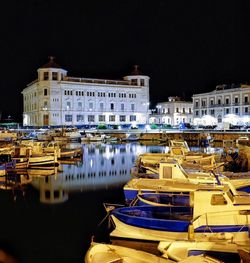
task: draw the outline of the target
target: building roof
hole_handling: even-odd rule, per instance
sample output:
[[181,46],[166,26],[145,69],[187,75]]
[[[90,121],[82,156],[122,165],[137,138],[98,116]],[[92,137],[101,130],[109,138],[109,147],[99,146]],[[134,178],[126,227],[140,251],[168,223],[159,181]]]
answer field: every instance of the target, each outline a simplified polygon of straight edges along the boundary
[[47,57],[49,58],[49,62],[48,62],[44,65],[39,68],[63,68],[61,66],[56,63],[55,63],[54,59],[56,58],[52,56]]

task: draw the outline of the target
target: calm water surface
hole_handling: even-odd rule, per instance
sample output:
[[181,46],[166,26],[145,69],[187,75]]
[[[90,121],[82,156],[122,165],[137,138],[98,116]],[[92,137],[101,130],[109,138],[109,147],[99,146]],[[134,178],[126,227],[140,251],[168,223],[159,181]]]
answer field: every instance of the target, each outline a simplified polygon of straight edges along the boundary
[[[146,152],[167,152],[169,147],[153,145],[149,146],[132,143],[127,144],[83,144],[83,156],[81,160],[75,164],[62,164],[62,171],[54,175],[46,176],[32,176],[32,180],[30,184],[19,189],[5,190],[0,190],[1,221],[0,236],[0,244],[8,245],[21,261],[26,263],[54,262],[76,263],[84,262],[84,256],[91,242],[91,236],[95,235],[100,237],[104,236],[102,226],[98,226],[106,214],[103,203],[118,203],[122,204],[124,202],[123,185],[131,178],[130,171],[134,164],[138,154]],[[211,152],[215,149],[209,149]]]

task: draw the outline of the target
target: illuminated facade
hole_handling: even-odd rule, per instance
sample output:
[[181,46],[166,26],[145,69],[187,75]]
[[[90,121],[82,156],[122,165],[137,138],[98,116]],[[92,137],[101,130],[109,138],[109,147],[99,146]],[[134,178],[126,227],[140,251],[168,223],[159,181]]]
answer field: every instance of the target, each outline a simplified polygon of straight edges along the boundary
[[207,93],[198,94],[194,94],[192,98],[193,99],[194,117],[194,123],[199,125],[215,125],[226,124],[226,123],[234,125],[249,125],[250,107],[249,103],[250,93],[250,85],[242,85],[237,86],[233,85],[230,86],[226,85],[218,85],[214,91]]
[[167,102],[163,102],[157,103],[156,108],[155,110],[152,110],[152,114],[150,117],[150,123],[161,124],[168,124],[173,126],[178,125],[181,123],[188,123],[192,124],[193,122],[193,104],[192,102],[182,101],[180,97],[169,97]]
[[49,126],[74,125],[78,126],[85,125],[112,124],[112,125],[133,124],[144,124],[147,122],[149,110],[149,77],[141,74],[136,66],[130,75],[123,77],[123,80],[113,80],[71,77],[67,76],[67,72],[54,62],[52,57],[47,64],[38,69],[38,79],[29,84],[22,92],[24,109],[23,114],[23,126]]

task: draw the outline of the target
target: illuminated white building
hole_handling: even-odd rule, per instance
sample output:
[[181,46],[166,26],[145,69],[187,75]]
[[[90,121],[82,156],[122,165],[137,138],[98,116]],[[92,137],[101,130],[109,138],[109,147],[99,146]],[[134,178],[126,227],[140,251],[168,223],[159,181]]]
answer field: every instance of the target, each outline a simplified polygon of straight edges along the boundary
[[150,117],[150,123],[163,124],[168,124],[174,126],[174,125],[178,125],[181,123],[188,123],[192,124],[193,122],[193,103],[191,102],[186,101],[182,101],[180,97],[169,97],[167,102],[163,102],[157,103],[156,108],[155,110],[152,110],[152,114]]
[[193,99],[194,117],[194,124],[199,125],[211,125],[224,124],[226,123],[234,125],[250,125],[249,115],[250,111],[249,104],[250,89],[250,85],[242,85],[237,86],[233,85],[218,85],[214,91],[206,93],[198,94],[194,94],[192,98]]
[[49,62],[38,69],[38,79],[29,84],[22,92],[24,109],[23,114],[23,125],[28,126],[48,126],[75,125],[79,126],[83,125],[114,124],[112,125],[133,124],[144,124],[147,122],[149,110],[149,77],[141,74],[136,66],[130,75],[123,77],[123,80],[115,80],[99,79],[71,77],[67,76],[67,72],[54,62],[53,57],[51,57]]

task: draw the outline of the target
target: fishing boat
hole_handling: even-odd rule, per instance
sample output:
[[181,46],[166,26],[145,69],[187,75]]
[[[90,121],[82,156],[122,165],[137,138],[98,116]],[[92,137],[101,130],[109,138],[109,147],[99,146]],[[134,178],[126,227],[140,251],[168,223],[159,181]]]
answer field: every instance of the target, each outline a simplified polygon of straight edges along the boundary
[[181,241],[165,242],[163,241],[159,242],[158,249],[162,254],[162,256],[173,260],[178,262],[184,260],[193,255],[200,255],[205,254],[216,258],[226,263],[230,263],[232,262],[237,263],[241,263],[241,258],[239,254],[238,250],[243,250],[249,253],[250,249],[250,245],[249,241],[244,243],[233,243],[229,240],[222,240],[213,238],[215,240],[205,240],[185,241]]
[[190,193],[190,206],[133,206],[116,208],[110,212],[111,218],[114,224],[114,229],[110,234],[111,237],[125,238],[147,240],[151,241],[188,240],[205,236],[209,238],[219,234],[223,237],[228,237],[232,240],[240,242],[246,242],[249,238],[250,202],[250,195],[233,195],[228,186],[224,186],[222,190],[198,190]]
[[82,136],[80,132],[79,132],[77,128],[64,128],[59,131],[59,133],[55,136],[53,136],[53,140],[55,141],[66,142],[80,141]]
[[[231,185],[230,187],[236,189],[233,191],[243,191],[250,192],[250,177],[241,176],[239,177],[232,177],[228,178],[221,173],[215,170],[208,172],[198,172],[200,171],[192,172],[187,172],[179,163],[179,162],[173,159],[168,159],[170,160],[160,162],[158,178],[157,179],[141,178],[133,178],[123,187],[126,201],[129,203],[134,199],[139,192],[146,192],[144,191],[153,192],[157,191],[160,192],[184,192],[193,191],[190,189],[196,189],[204,185],[209,185],[224,184]],[[185,189],[181,189],[182,186]]]
[[52,141],[48,143],[48,145],[43,148],[43,152],[48,153],[52,153],[56,152],[57,154],[57,158],[59,159],[70,158],[74,158],[82,154],[82,148],[78,147],[77,149],[71,149],[63,147],[62,147],[58,141]]
[[[185,153],[181,147],[171,147],[169,153],[146,153],[140,154],[137,158],[136,162],[136,166],[138,173],[143,173],[147,172],[148,174],[155,173],[159,172],[159,168],[160,162],[169,160],[174,159],[178,161],[184,169],[189,170],[208,170],[218,166],[222,167],[224,163],[220,161],[221,157],[217,154],[209,154],[195,153],[189,152]],[[220,168],[221,172],[223,170]]]

